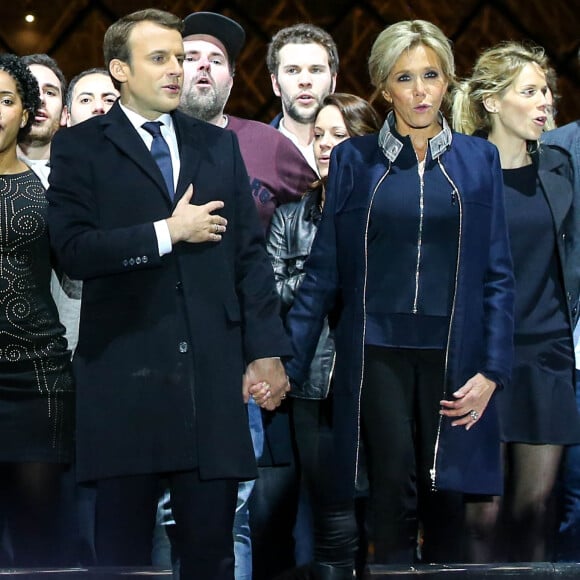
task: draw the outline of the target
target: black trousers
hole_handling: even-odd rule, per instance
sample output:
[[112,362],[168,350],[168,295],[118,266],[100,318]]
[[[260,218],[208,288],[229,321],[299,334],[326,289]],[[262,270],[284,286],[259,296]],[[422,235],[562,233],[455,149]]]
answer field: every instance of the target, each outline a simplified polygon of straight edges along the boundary
[[307,490],[313,517],[314,537],[314,560],[318,563],[353,570],[355,561],[355,554],[358,543],[358,534],[354,500],[339,503],[330,501],[336,494],[332,493],[335,472],[332,463],[334,452],[332,422],[332,398],[321,400],[313,400],[292,398],[292,424],[298,451],[301,476]]
[[422,531],[422,560],[429,562],[462,561],[463,498],[461,494],[431,491],[430,473],[433,463],[441,398],[444,393],[443,384],[445,353],[441,350],[398,349],[367,346],[365,352],[365,369],[361,399],[361,421],[368,462],[372,521],[372,535],[375,545],[375,563],[410,563],[415,561],[419,526]]
[[[171,491],[173,515],[176,523],[175,530],[176,549],[180,560],[180,578],[190,580],[234,580],[234,559],[232,533],[238,486],[237,480],[200,480],[198,470],[163,474],[163,481],[168,484]],[[105,479],[97,481],[96,526],[96,549],[99,566],[151,566],[151,551],[157,504],[161,487],[161,476],[156,474]]]

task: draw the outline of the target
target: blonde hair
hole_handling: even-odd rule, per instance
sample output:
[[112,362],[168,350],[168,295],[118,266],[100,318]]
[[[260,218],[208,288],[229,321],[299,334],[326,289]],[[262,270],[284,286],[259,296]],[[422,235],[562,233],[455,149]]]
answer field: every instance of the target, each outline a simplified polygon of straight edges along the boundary
[[455,130],[468,134],[479,132],[489,133],[492,127],[491,122],[491,114],[486,110],[484,103],[487,98],[495,96],[501,96],[512,84],[527,64],[536,64],[553,83],[553,71],[549,68],[548,61],[543,48],[514,41],[506,41],[484,51],[477,60],[470,78],[463,81],[457,85],[453,96],[452,123]]
[[397,61],[404,51],[411,49],[418,45],[423,45],[432,49],[437,56],[444,76],[450,87],[455,83],[455,63],[450,41],[438,27],[430,22],[423,20],[409,20],[395,23],[389,26],[381,32],[373,44],[368,63],[368,67],[371,83],[376,88],[372,99],[376,98],[384,87],[389,75]]

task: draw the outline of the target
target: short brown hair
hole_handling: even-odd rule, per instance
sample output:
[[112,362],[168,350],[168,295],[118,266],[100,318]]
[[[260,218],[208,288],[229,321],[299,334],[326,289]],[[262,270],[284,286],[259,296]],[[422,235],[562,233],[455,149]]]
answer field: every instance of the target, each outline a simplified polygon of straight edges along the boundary
[[332,75],[336,75],[338,71],[339,59],[336,44],[330,34],[318,26],[306,23],[299,23],[292,26],[284,28],[277,32],[272,39],[268,47],[267,57],[266,61],[269,72],[277,77],[280,62],[279,57],[280,50],[287,44],[317,44],[325,48],[328,54],[329,67]]
[[[181,35],[183,28],[183,21],[178,17],[168,12],[152,8],[138,11],[124,16],[112,24],[106,31],[103,42],[104,61],[107,68],[112,60],[117,59],[130,64],[131,60],[131,55],[129,45],[129,37],[131,32],[136,25],[141,22],[152,22],[160,26],[178,31]],[[118,82],[113,78],[114,85],[118,89]]]

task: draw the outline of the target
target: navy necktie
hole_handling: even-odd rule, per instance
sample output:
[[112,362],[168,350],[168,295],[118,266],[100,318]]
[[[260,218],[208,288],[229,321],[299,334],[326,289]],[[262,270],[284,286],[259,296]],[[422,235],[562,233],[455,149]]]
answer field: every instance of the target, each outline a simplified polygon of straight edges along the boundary
[[151,148],[151,153],[161,172],[165,181],[170,196],[173,200],[174,192],[174,183],[172,163],[169,147],[161,132],[161,127],[162,123],[158,121],[151,121],[143,124],[142,127],[153,136],[153,140]]

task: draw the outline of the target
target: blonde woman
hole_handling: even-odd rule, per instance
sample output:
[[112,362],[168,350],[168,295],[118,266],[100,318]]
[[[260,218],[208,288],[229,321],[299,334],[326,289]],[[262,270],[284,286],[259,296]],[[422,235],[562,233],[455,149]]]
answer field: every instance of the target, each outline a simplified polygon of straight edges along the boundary
[[460,86],[455,96],[453,117],[456,129],[469,134],[480,133],[496,146],[499,152],[505,188],[505,202],[516,284],[515,305],[515,352],[513,378],[498,396],[501,431],[507,465],[506,491],[503,506],[508,529],[501,548],[509,547],[507,553],[493,552],[492,539],[502,538],[495,527],[498,517],[499,501],[480,503],[471,517],[482,543],[473,552],[474,560],[505,559],[520,561],[545,561],[552,527],[551,496],[565,445],[580,442],[580,422],[574,396],[574,360],[572,330],[576,319],[580,276],[578,254],[578,208],[574,201],[569,158],[562,152],[538,143],[551,114],[550,70],[543,49],[507,41],[485,51],[476,63],[471,77]]
[[452,133],[441,111],[449,87],[454,81],[454,60],[448,39],[438,27],[423,20],[398,22],[385,29],[374,43],[368,64],[372,83],[391,109],[378,135],[351,138],[334,149],[331,158],[323,217],[305,269],[305,275],[288,317],[295,355],[286,368],[292,380],[299,384],[306,377],[324,319],[333,308],[338,308],[334,376],[334,456],[327,458],[335,465],[337,486],[344,497],[353,496],[361,437],[364,441],[368,463],[376,563],[413,563],[419,520],[424,530],[423,557],[425,561],[461,560],[462,493],[499,493],[501,486],[500,459],[494,391],[507,382],[511,367],[513,280],[504,216],[501,174],[497,150],[483,140]]

